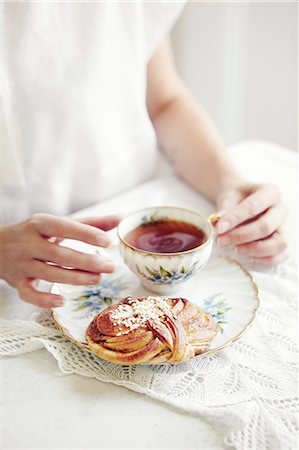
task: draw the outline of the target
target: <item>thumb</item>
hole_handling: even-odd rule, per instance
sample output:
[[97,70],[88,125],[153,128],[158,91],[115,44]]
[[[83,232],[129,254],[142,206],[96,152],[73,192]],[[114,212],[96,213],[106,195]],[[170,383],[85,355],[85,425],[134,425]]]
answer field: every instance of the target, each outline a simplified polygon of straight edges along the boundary
[[239,204],[242,199],[241,193],[237,190],[230,190],[224,192],[220,194],[217,200],[217,207],[219,211],[220,217],[219,221],[217,223],[217,228],[218,234],[222,234],[229,230],[229,225],[222,216],[227,212],[231,210]]
[[121,215],[108,215],[110,216],[98,217],[92,217],[88,218],[78,219],[79,222],[92,226],[93,226],[102,230],[107,231],[116,227],[119,223],[121,219]]

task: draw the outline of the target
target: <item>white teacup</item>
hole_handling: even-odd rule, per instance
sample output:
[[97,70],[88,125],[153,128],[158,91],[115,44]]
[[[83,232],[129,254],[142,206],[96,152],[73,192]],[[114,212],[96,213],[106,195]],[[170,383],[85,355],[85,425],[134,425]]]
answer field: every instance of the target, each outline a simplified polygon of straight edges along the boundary
[[[205,266],[208,261],[212,251],[214,230],[212,224],[218,217],[214,215],[207,218],[193,211],[176,207],[150,207],[134,212],[123,218],[118,226],[118,236],[120,240],[120,247],[122,256],[125,262],[128,266],[140,279],[145,288],[155,293],[162,294],[166,294],[170,293],[176,289],[177,285],[184,283],[197,273]],[[175,253],[158,253],[140,249],[135,247],[130,243],[126,241],[126,235],[144,223],[154,222],[160,220],[171,220],[187,222],[194,225],[205,233],[206,237],[205,241],[200,245],[189,250],[182,251]]]

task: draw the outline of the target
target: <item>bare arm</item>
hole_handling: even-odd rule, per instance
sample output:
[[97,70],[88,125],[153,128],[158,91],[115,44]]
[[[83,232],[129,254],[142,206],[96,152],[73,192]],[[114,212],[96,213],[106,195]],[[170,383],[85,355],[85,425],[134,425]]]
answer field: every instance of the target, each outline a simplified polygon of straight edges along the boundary
[[171,161],[179,175],[208,198],[215,203],[222,188],[240,181],[239,176],[225,153],[225,147],[214,123],[201,106],[194,99],[178,75],[174,63],[169,41],[165,41],[160,47],[148,65],[148,80],[147,103],[149,113],[157,135],[159,148]]
[[286,240],[282,231],[282,227],[286,214],[277,188],[273,185],[249,183],[238,174],[227,154],[223,143],[214,123],[201,106],[192,96],[178,75],[174,63],[169,41],[165,41],[157,50],[148,65],[147,105],[148,111],[157,135],[159,147],[172,163],[179,175],[200,192],[216,204],[218,209],[224,212],[221,219],[217,225],[219,237],[217,241],[219,245],[233,245],[239,253],[245,254],[265,265],[273,265],[286,259]]

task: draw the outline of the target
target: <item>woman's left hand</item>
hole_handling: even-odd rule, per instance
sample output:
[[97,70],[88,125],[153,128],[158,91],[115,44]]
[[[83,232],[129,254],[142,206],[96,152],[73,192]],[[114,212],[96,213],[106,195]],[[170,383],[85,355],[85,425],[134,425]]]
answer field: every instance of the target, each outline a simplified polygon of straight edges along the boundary
[[221,246],[231,245],[236,247],[238,253],[246,255],[253,260],[268,266],[275,265],[287,259],[287,242],[282,229],[287,213],[286,208],[282,203],[280,194],[278,190],[274,185],[268,184],[255,184],[245,183],[236,187],[225,190],[220,194],[217,202],[217,206],[221,212],[223,212],[217,226],[218,235],[217,244]]

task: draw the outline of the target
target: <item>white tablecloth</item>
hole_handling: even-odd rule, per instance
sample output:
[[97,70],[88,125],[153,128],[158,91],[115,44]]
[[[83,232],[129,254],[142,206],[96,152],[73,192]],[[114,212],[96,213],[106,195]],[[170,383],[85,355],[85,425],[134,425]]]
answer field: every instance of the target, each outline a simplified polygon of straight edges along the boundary
[[[217,431],[194,416],[185,414],[149,398],[115,386],[102,383],[96,380],[75,375],[62,376],[53,357],[43,349],[17,358],[6,358],[3,362],[3,448],[37,448],[41,449],[76,448],[122,449],[126,448],[169,449],[224,449],[222,431]],[[252,180],[276,182],[283,191],[286,202],[291,210],[295,210],[295,196],[296,158],[293,152],[266,143],[256,142],[247,142],[233,147],[230,151],[239,169]],[[126,211],[147,205],[168,204],[175,204],[198,209],[207,214],[213,211],[213,207],[194,192],[185,186],[172,175],[165,175],[144,185],[106,202],[88,209],[81,215],[104,214],[121,210]],[[35,308],[18,300],[13,290],[3,284],[1,295],[1,315],[7,318],[17,318],[28,319]],[[295,216],[291,213],[287,224],[293,258],[295,258],[294,244],[296,239]]]

